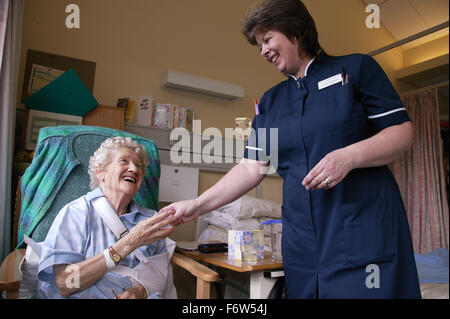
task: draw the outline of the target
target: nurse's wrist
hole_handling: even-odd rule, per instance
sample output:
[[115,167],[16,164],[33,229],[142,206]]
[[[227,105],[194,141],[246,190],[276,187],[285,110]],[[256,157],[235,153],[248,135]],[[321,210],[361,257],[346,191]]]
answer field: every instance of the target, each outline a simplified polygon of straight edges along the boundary
[[350,171],[359,167],[360,167],[361,163],[360,161],[361,157],[359,153],[358,148],[354,145],[350,145],[343,149],[345,151],[346,157],[345,155],[346,160],[346,164],[349,170]]
[[208,203],[208,201],[204,200],[201,196],[191,200],[192,205],[189,209],[194,215],[198,215],[199,216],[209,212],[208,208],[206,207]]

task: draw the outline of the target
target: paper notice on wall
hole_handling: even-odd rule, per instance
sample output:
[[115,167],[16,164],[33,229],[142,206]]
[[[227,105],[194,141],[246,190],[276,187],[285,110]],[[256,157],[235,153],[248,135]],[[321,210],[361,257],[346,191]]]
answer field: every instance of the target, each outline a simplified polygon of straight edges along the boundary
[[188,167],[172,166],[160,164],[161,172],[159,186],[159,201],[166,202],[173,202],[197,198],[198,194],[199,168]]
[[29,82],[28,90],[27,92],[30,96],[37,92],[57,78],[65,72],[65,71],[41,65],[33,64]]
[[153,100],[152,96],[148,95],[149,96],[143,96],[139,97],[137,106],[136,123],[136,124],[144,126],[150,126],[151,124],[153,108]]

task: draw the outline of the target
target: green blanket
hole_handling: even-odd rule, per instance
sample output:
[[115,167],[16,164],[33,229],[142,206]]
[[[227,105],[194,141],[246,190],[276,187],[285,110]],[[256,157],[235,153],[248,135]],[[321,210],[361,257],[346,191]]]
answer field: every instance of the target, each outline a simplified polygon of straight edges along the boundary
[[159,210],[158,199],[158,189],[160,173],[160,166],[157,148],[153,141],[123,131],[99,127],[83,126],[63,126],[59,127],[48,127],[40,129],[38,141],[33,161],[24,174],[21,180],[21,190],[22,194],[21,207],[21,213],[18,228],[18,248],[22,246],[24,235],[30,236],[39,224],[44,224],[39,231],[41,235],[32,239],[43,240],[55,216],[62,206],[83,195],[89,191],[89,177],[87,170],[89,159],[93,153],[106,138],[117,136],[129,137],[145,147],[150,163],[147,168],[142,184],[134,199],[138,204],[144,207]]

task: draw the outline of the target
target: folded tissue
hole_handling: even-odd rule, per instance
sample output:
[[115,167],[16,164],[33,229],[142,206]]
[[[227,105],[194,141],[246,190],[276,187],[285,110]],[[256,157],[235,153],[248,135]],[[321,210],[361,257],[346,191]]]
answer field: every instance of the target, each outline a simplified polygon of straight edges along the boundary
[[263,230],[228,230],[228,258],[230,259],[239,260],[247,262],[256,262],[256,261],[264,258],[264,234]]

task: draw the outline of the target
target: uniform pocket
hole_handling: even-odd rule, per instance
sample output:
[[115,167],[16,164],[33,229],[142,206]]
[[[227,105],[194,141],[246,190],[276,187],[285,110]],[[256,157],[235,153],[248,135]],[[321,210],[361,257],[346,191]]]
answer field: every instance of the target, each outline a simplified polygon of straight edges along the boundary
[[390,261],[397,251],[393,239],[393,206],[379,199],[375,199],[368,201],[341,204],[341,211],[343,218],[343,226],[347,259],[353,266],[358,267],[369,264]]

